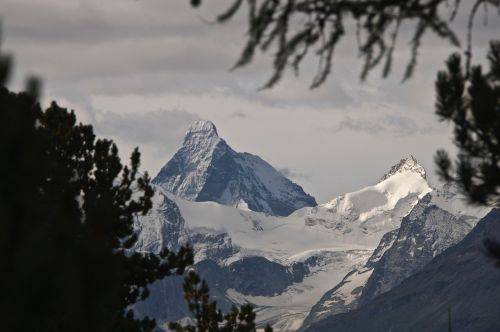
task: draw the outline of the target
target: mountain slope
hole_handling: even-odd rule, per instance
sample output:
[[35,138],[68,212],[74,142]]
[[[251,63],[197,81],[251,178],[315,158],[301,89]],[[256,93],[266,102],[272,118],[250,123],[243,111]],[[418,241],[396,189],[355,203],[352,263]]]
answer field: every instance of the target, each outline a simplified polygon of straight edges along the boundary
[[352,271],[345,276],[341,283],[325,294],[313,308],[304,322],[302,329],[306,329],[311,324],[333,315],[353,310],[368,302],[376,296],[393,288],[406,278],[417,272],[438,254],[459,241],[469,232],[474,224],[482,217],[487,214],[490,208],[480,208],[468,207],[452,188],[445,186],[444,190],[435,190],[423,197],[407,216],[402,219],[401,227],[384,235],[374,254],[363,267]]
[[398,164],[392,167],[390,172],[386,174],[380,182],[374,185],[366,187],[358,191],[339,196],[326,203],[313,208],[298,210],[294,215],[303,217],[307,226],[328,229],[335,234],[338,240],[342,240],[346,242],[363,243],[375,248],[384,234],[399,227],[402,217],[406,215],[421,198],[432,190],[426,180],[422,165],[414,164],[415,160],[412,156],[401,160]]
[[409,171],[419,174],[424,178],[426,178],[426,172],[424,168],[419,164],[416,158],[411,154],[409,157],[401,159],[399,163],[394,165],[380,180],[383,181],[396,174],[404,172]]
[[417,205],[403,220],[397,236],[393,244],[384,254],[376,265],[361,294],[359,301],[361,305],[367,303],[375,297],[395,287],[405,279],[421,269],[437,255],[464,238],[470,231],[472,227],[464,220],[430,203],[432,195],[428,194]]
[[195,121],[189,127],[186,133],[183,145],[153,180],[155,184],[166,190],[186,199],[194,201],[213,201],[224,205],[237,206],[259,212],[280,216],[286,216],[300,208],[317,204],[313,197],[305,193],[301,187],[288,179],[259,157],[248,153],[239,153],[234,151],[224,140],[220,138],[213,123],[209,121]]
[[329,331],[361,332],[366,331],[427,331],[431,332],[446,331],[448,327],[448,309],[451,309],[451,322],[453,331],[499,331],[500,327],[498,300],[500,296],[499,270],[485,254],[481,243],[486,236],[500,240],[500,210],[496,209],[492,211],[478,223],[474,229],[460,242],[436,257],[420,271],[389,291],[376,297],[357,310],[329,317],[311,325],[306,332]]
[[362,266],[351,271],[343,278],[341,282],[332,289],[325,293],[318,302],[314,305],[301,326],[301,330],[307,329],[310,325],[327,317],[341,313],[350,311],[358,307],[360,296],[368,280],[372,274],[374,268],[383,255],[392,245],[396,239],[399,230],[397,229],[384,234],[378,246],[366,263]]

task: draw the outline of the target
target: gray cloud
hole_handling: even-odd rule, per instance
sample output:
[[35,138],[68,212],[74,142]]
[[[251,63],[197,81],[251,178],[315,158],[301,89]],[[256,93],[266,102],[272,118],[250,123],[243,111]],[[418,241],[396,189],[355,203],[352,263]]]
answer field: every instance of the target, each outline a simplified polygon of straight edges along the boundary
[[104,134],[108,134],[114,136],[123,136],[124,139],[141,144],[154,144],[160,146],[164,146],[174,139],[176,139],[184,133],[188,125],[193,121],[201,119],[197,115],[181,110],[159,110],[157,111],[132,113],[130,114],[120,114],[103,111],[97,111],[96,116],[96,130]]
[[147,170],[155,171],[169,159],[181,145],[185,131],[190,122],[201,119],[197,115],[181,110],[157,110],[159,111],[141,112],[122,114],[106,111],[96,111],[95,128],[96,132],[99,136],[112,138],[125,148],[124,154],[129,152],[127,151],[138,145],[143,154],[143,160]]
[[338,124],[337,131],[348,130],[365,132],[371,134],[377,134],[383,131],[384,127],[383,125],[370,120],[362,119],[353,119],[351,116],[347,116]]
[[[154,171],[163,165],[181,144],[187,124],[194,119],[203,118],[213,120],[224,138],[237,150],[258,154],[274,165],[287,165],[281,172],[296,180],[305,180],[304,187],[322,202],[336,194],[357,189],[382,175],[392,163],[412,152],[431,169],[434,146],[450,148],[450,129],[437,122],[433,112],[435,74],[449,54],[459,50],[428,34],[424,40],[415,77],[402,85],[400,81],[411,52],[407,43],[411,35],[412,26],[403,26],[394,57],[393,72],[388,79],[380,80],[380,72],[373,71],[366,82],[360,83],[361,61],[357,59],[352,28],[336,51],[333,72],[324,86],[311,92],[308,88],[317,65],[314,57],[305,61],[298,78],[289,73],[273,90],[256,91],[270,77],[273,53],[258,55],[250,66],[232,72],[228,71],[242,51],[246,30],[246,13],[225,25],[208,25],[205,21],[213,19],[228,3],[207,1],[198,11],[191,8],[188,1],[142,0],[0,0],[0,14],[3,18],[4,33],[2,46],[15,56],[17,81],[21,86],[27,73],[39,75],[44,81],[45,95],[75,109],[80,120],[93,123],[99,135],[115,139],[125,154],[138,144],[141,149],[145,168]],[[478,15],[473,36],[475,62],[482,60],[488,39],[497,38],[500,22],[494,12],[490,14],[489,26],[482,26],[482,14]],[[466,37],[466,7],[454,24],[460,36]]]
[[417,134],[426,134],[439,131],[440,127],[436,125],[435,120],[426,121],[427,119],[423,119],[424,121],[419,121],[409,116],[402,114],[392,113],[386,113],[376,116],[371,115],[353,116],[347,115],[341,120],[335,128],[336,131],[340,131],[345,130],[357,132],[362,132],[373,135],[387,134],[395,136],[411,136]]
[[300,180],[310,181],[311,180],[311,176],[309,174],[293,171],[292,169],[285,167],[281,168],[278,168],[278,171],[286,177],[291,179]]
[[236,112],[231,115],[231,116],[236,118],[240,118],[243,119],[247,117],[247,115],[245,113],[241,112]]
[[[228,70],[240,54],[243,45],[246,26],[244,13],[226,25],[208,25],[206,21],[211,20],[226,7],[225,3],[206,3],[198,11],[190,7],[188,1],[140,0],[107,1],[93,0],[47,0],[43,1],[19,0],[0,0],[0,10],[4,17],[6,47],[15,54],[20,76],[24,77],[26,72],[38,74],[46,80],[48,89],[55,95],[77,94],[89,96],[95,94],[145,94],[169,92],[198,94],[217,91],[279,107],[311,106],[317,109],[334,109],[338,112],[354,112],[364,104],[384,102],[401,103],[419,109],[427,107],[426,101],[433,97],[431,92],[419,96],[415,93],[422,86],[430,87],[425,91],[431,91],[436,70],[453,49],[436,38],[425,38],[416,77],[402,87],[400,83],[402,72],[409,58],[409,51],[404,42],[411,36],[413,26],[402,26],[400,47],[395,51],[393,75],[381,84],[375,71],[364,85],[358,79],[361,63],[353,54],[356,46],[351,28],[336,52],[332,76],[322,88],[311,91],[307,88],[317,67],[314,57],[305,61],[298,79],[289,73],[280,85],[271,90],[256,92],[270,75],[271,54],[256,57],[251,66],[229,73]],[[478,15],[474,39],[476,45],[486,46],[486,36],[494,36],[500,26],[500,21],[490,12],[489,26],[483,26]],[[460,36],[465,37],[467,3],[454,24]]]

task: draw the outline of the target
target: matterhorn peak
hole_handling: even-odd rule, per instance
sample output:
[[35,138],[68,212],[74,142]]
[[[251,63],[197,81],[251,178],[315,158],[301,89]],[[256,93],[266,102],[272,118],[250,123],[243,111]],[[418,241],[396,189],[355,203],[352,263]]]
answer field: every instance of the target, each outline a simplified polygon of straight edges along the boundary
[[216,143],[221,140],[218,135],[217,129],[214,124],[210,121],[199,120],[197,121],[193,121],[189,126],[186,131],[184,141],[184,145],[189,145],[193,144],[197,145],[201,144],[206,145],[204,144],[212,145],[211,142]]
[[210,136],[218,136],[217,130],[215,126],[211,121],[199,120],[197,121],[193,121],[189,126],[186,132],[186,136],[190,135],[191,134],[202,134]]
[[411,154],[409,157],[401,159],[399,163],[391,167],[390,171],[383,176],[380,181],[383,181],[396,174],[408,171],[414,172],[420,175],[426,180],[426,172],[424,168],[418,162],[416,158]]
[[183,198],[194,201],[212,201],[226,205],[244,207],[253,211],[263,212],[274,215],[285,216],[300,208],[317,205],[315,199],[304,192],[302,188],[285,177],[269,164],[257,156],[246,153],[240,153],[233,150],[223,139],[219,137],[215,125],[210,121],[194,121],[188,127],[183,145],[163,168],[153,180],[153,183],[170,192]]

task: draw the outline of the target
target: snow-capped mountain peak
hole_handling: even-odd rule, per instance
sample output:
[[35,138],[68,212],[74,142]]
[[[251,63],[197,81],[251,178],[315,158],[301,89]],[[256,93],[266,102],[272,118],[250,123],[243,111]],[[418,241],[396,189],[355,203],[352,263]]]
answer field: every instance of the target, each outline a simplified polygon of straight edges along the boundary
[[218,138],[217,130],[215,126],[211,121],[200,120],[198,121],[193,121],[189,126],[186,132],[185,137],[185,141],[194,138],[192,137],[205,138]]
[[191,158],[190,162],[196,162],[200,173],[206,170],[216,148],[219,145],[229,148],[225,142],[219,137],[215,125],[209,121],[193,121],[187,129],[185,136],[183,146],[180,150],[185,150]]
[[383,176],[380,181],[383,181],[387,179],[396,174],[408,171],[414,172],[426,179],[426,172],[423,166],[420,165],[417,160],[412,154],[409,157],[401,159],[399,163],[391,167],[390,171]]
[[174,156],[160,171],[153,181],[163,189],[188,200],[197,201],[210,201],[274,215],[285,216],[300,208],[317,205],[315,199],[304,192],[302,188],[285,177],[268,163],[257,156],[247,153],[240,153],[233,150],[223,139],[219,137],[215,125],[209,121],[195,121],[188,127],[183,145]]

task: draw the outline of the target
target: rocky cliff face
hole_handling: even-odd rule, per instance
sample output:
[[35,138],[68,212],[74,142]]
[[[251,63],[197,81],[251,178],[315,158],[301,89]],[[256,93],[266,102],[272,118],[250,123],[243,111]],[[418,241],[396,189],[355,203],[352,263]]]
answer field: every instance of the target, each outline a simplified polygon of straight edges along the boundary
[[325,293],[318,302],[312,308],[302,325],[301,330],[308,328],[312,324],[328,317],[353,310],[358,307],[360,298],[364,288],[368,280],[372,274],[375,267],[384,254],[393,244],[397,237],[399,230],[397,229],[384,234],[378,246],[366,263],[362,266],[351,271],[343,278],[341,282],[332,289]]
[[185,237],[185,221],[176,203],[167,196],[157,191],[153,198],[153,207],[147,216],[141,216],[139,220],[135,223],[135,227],[138,234],[138,240],[135,245],[134,250],[142,252],[148,252],[159,253],[162,249],[166,248],[173,251],[177,251],[180,247],[182,241]]
[[403,221],[393,245],[386,251],[375,267],[363,290],[359,300],[361,305],[367,303],[378,295],[390,290],[407,278],[419,271],[435,257],[446,249],[461,241],[471,231],[471,225],[461,218],[450,213],[431,203],[431,194],[421,200]]
[[419,174],[422,178],[426,179],[426,172],[424,168],[420,165],[415,157],[412,155],[409,157],[401,159],[399,163],[395,164],[388,173],[384,174],[380,181],[383,181],[392,176],[396,174],[401,173],[406,171],[410,171]]

